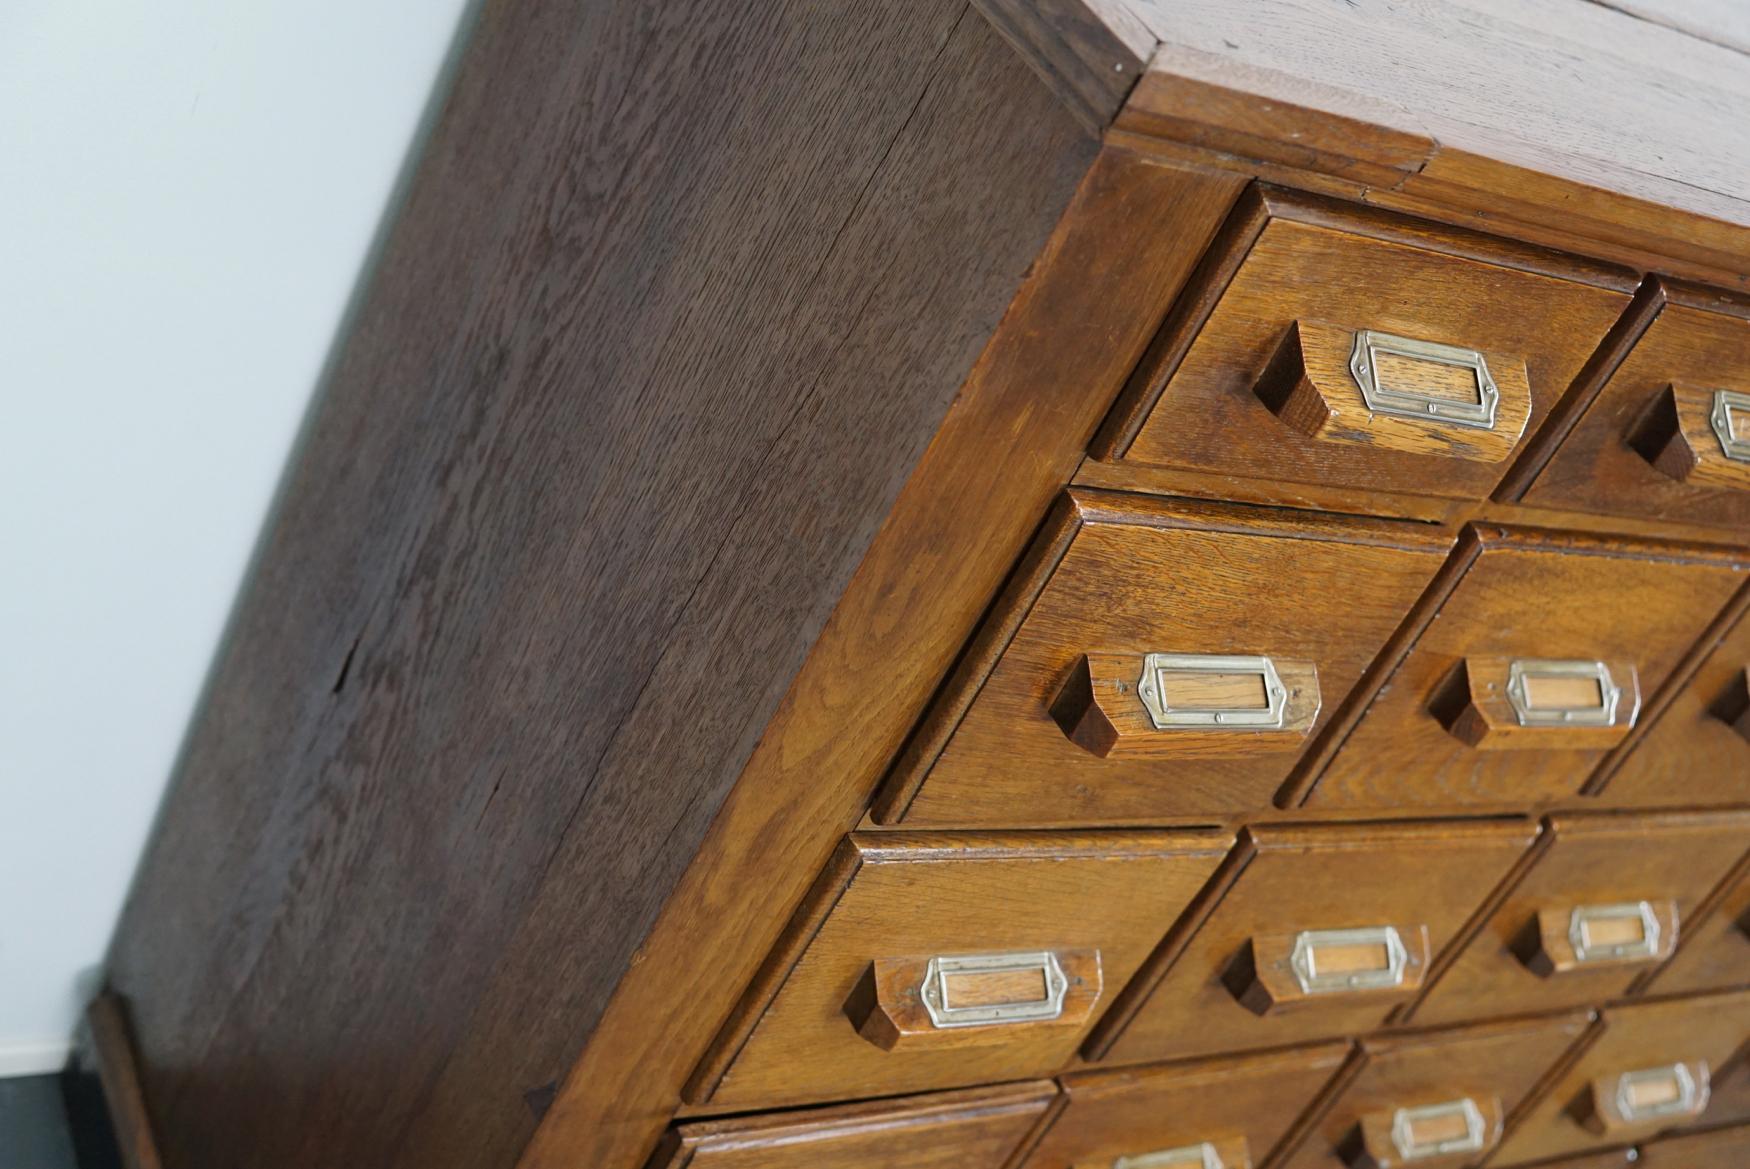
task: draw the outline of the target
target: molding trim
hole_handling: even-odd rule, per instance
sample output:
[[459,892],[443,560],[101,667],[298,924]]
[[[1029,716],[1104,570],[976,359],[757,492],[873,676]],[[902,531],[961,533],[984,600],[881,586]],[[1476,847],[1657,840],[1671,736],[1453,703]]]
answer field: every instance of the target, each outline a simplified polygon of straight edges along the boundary
[[1112,124],[1155,53],[1159,41],[1123,0],[970,0],[974,6],[1027,63],[1084,129],[1097,138]]
[[0,1079],[60,1073],[67,1065],[73,1048],[71,1038],[61,1039],[12,1040],[0,1041]]
[[114,994],[106,993],[94,1000],[85,1012],[90,1045],[84,1054],[97,1075],[123,1169],[163,1169],[140,1081],[139,1065],[125,1006]]

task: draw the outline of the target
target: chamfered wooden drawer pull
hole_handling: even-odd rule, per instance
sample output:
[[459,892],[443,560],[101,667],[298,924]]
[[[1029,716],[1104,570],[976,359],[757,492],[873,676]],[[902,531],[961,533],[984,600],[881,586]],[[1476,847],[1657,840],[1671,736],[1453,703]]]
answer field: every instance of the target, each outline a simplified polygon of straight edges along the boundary
[[1638,901],[1544,909],[1537,915],[1537,946],[1528,963],[1531,969],[1545,976],[1582,968],[1662,961],[1673,953],[1679,932],[1678,911],[1675,901]]
[[1729,726],[1742,738],[1750,741],[1750,667],[1737,669],[1732,675],[1729,684],[1713,701],[1710,707],[1710,713]]
[[1628,436],[1628,442],[1652,467],[1673,480],[1702,487],[1750,489],[1750,394],[1720,389],[1707,389],[1672,383],[1660,391]]
[[1633,727],[1640,703],[1637,672],[1632,662],[1476,657],[1463,659],[1435,694],[1429,710],[1453,736],[1480,750],[1537,749],[1604,749],[1619,743]]
[[974,1045],[1002,1041],[1008,1028],[1084,1025],[1100,997],[1102,977],[1098,950],[1065,950],[875,960],[846,1005],[846,1013],[866,1039],[884,1049]]
[[1598,1077],[1591,1082],[1586,1127],[1595,1133],[1605,1134],[1658,1122],[1697,1117],[1707,1108],[1710,1092],[1710,1071],[1706,1061],[1688,1061],[1635,1070]]
[[1143,1153],[1121,1156],[1110,1162],[1110,1169],[1252,1169],[1248,1146],[1244,1135]]
[[1257,655],[1087,653],[1077,660],[1051,703],[1050,714],[1071,741],[1100,757],[1119,755],[1136,758],[1232,754],[1290,747],[1304,739],[1318,716],[1321,700],[1315,664]]
[[1361,1138],[1348,1162],[1352,1169],[1390,1169],[1401,1164],[1483,1151],[1498,1139],[1502,1124],[1502,1110],[1499,1099],[1466,1097],[1428,1105],[1408,1107],[1363,1116],[1360,1124]]
[[1420,988],[1429,960],[1429,935],[1425,926],[1380,926],[1318,930],[1255,936],[1248,941],[1223,977],[1230,991],[1240,1003],[1259,1015],[1337,995],[1352,996],[1373,993],[1404,994]]
[[1351,330],[1311,321],[1294,322],[1253,388],[1257,397],[1285,424],[1313,439],[1363,444],[1371,448],[1460,457],[1479,462],[1498,462],[1508,457],[1522,435],[1529,414],[1530,394],[1523,363],[1504,362],[1499,381],[1486,356],[1477,350],[1365,329]]

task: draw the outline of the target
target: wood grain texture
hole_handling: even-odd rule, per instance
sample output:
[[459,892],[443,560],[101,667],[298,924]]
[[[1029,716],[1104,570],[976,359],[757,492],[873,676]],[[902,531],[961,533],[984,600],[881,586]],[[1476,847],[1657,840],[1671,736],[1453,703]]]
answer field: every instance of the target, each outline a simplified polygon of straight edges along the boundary
[[1452,523],[1471,510],[1463,503],[1430,497],[1295,484],[1276,481],[1088,459],[1077,472],[1073,485],[1199,500],[1236,502],[1347,514],[1414,519],[1430,523]]
[[[1717,402],[1717,390],[1675,382],[1657,393],[1626,440],[1648,464],[1670,479],[1689,485],[1742,493],[1750,488],[1750,465],[1726,456],[1720,435],[1735,443],[1750,434],[1750,416],[1740,401]],[[1715,406],[1723,407],[1723,417]],[[1723,425],[1716,425],[1716,416]]]
[[995,33],[963,5],[540,4],[489,4],[269,530],[115,949],[116,985],[136,1002],[147,1093],[168,1161],[179,1169],[242,1165],[510,1165],[535,1127],[525,1096],[557,1081],[574,1059],[921,451],[1086,169],[1094,148]]
[[[1401,1110],[1471,1099],[1498,1123],[1500,1113],[1519,1105],[1586,1028],[1591,1014],[1582,1012],[1532,1021],[1492,1024],[1441,1032],[1370,1039],[1361,1045],[1363,1066],[1306,1130],[1297,1145],[1271,1161],[1272,1169],[1326,1169],[1398,1163],[1363,1159],[1361,1145],[1381,1120]],[[1470,1165],[1482,1159],[1474,1155],[1432,1159],[1430,1165]],[[1498,1138],[1498,1130],[1487,1133],[1490,1148]]]
[[[1750,525],[1750,479],[1740,473],[1743,465],[1727,462],[1706,421],[1707,405],[1716,389],[1750,394],[1750,321],[1736,302],[1722,299],[1706,309],[1689,303],[1667,303],[1524,496],[1528,504],[1589,512],[1618,513],[1717,526],[1742,534]],[[1672,429],[1690,436],[1685,444],[1708,470],[1686,471],[1670,449]],[[1674,407],[1675,418],[1661,419],[1660,407]]]
[[[1592,270],[1545,255],[1535,271],[1517,255],[1496,263],[1472,257],[1461,241],[1449,252],[1436,231],[1378,223],[1382,216],[1344,218],[1319,203],[1279,199],[1267,206],[1272,218],[1246,250],[1206,315],[1178,314],[1165,327],[1194,332],[1194,341],[1165,336],[1156,342],[1096,447],[1098,457],[1311,484],[1481,499],[1493,489],[1525,429],[1540,425],[1628,303],[1626,273],[1594,285]],[[1348,368],[1349,350],[1358,329],[1481,351],[1499,374],[1502,398],[1495,431],[1477,431],[1435,422],[1384,418],[1371,423]],[[1309,379],[1317,387],[1299,396],[1316,402],[1325,417],[1310,425],[1292,390]],[[1292,331],[1299,344],[1284,348]]]
[[[1132,974],[1220,863],[1232,836],[1212,830],[1170,833],[856,834],[768,967],[763,969],[689,1088],[689,1100],[727,1107],[748,1108],[880,1095],[1058,1073],[1070,1061],[1094,1014]],[[958,1044],[899,1042],[885,1050],[856,1029],[854,1004],[875,960],[1025,952],[1064,952],[1066,974],[1084,976],[1067,994],[1063,1020],[965,1028]]]
[[[1553,1157],[1651,1138],[1676,1125],[1648,1121],[1632,1129],[1603,1133],[1586,1126],[1592,1084],[1597,1078],[1684,1062],[1706,1061],[1716,1073],[1728,1073],[1738,1052],[1750,1039],[1750,991],[1728,994],[1625,1005],[1607,1009],[1582,1053],[1543,1089],[1538,1096],[1509,1117],[1507,1134],[1490,1166],[1515,1166]],[[1708,1123],[1733,1121],[1730,1102],[1716,1099],[1704,1115]]]
[[[623,981],[523,1160],[530,1169],[587,1163],[636,1169],[678,1102],[680,1089],[842,833],[858,820],[882,771],[1085,449],[1085,442],[1241,186],[1235,176],[1169,167],[1122,152],[1107,152],[1095,165],[924,456],[746,767],[693,867],[640,952],[635,976]],[[593,884],[594,857],[581,847],[556,861],[537,907],[497,977],[479,1041],[514,1052],[530,1017],[558,994],[551,966],[577,960],[568,943],[591,919],[576,892]],[[692,957],[701,946],[713,953],[724,977],[703,988],[690,975]],[[463,1106],[474,1086],[458,1075],[434,1101]],[[536,1070],[510,1061],[505,1078],[528,1083]],[[1029,458],[989,459],[991,449],[1031,451]],[[855,717],[858,735],[843,734],[846,718]],[[762,891],[757,899],[736,895],[750,885]]]
[[1531,964],[1540,914],[1550,912],[1562,918],[1564,932],[1574,907],[1651,901],[1676,905],[1676,939],[1682,946],[1691,919],[1750,846],[1750,813],[1635,817],[1560,815],[1548,819],[1537,861],[1519,879],[1417,1002],[1410,1015],[1417,1023],[1449,1023],[1496,1014],[1534,1013],[1601,1003],[1623,997],[1658,957],[1635,964],[1585,965],[1562,971],[1540,971]]
[[1664,282],[1653,276],[1642,281],[1629,305],[1582,368],[1569,392],[1555,405],[1543,426],[1523,447],[1512,467],[1497,486],[1492,499],[1522,503],[1525,491],[1561,444],[1565,441],[1666,303],[1667,291]]
[[1422,631],[1317,781],[1306,804],[1325,807],[1522,806],[1575,793],[1604,754],[1595,742],[1568,749],[1481,751],[1448,733],[1435,712],[1435,698],[1464,658],[1486,657],[1634,661],[1643,694],[1655,694],[1743,583],[1745,563],[1729,551],[1501,528],[1477,530],[1481,550],[1433,621]]
[[1742,732],[1737,698],[1750,664],[1750,620],[1740,617],[1712,647],[1699,668],[1656,715],[1651,725],[1623,757],[1607,763],[1598,792],[1608,804],[1630,807],[1693,804],[1750,803],[1750,740]]
[[112,994],[102,994],[87,1007],[85,1024],[88,1047],[81,1055],[91,1064],[98,1077],[115,1142],[124,1169],[164,1169],[141,1084],[140,1070],[124,1004]]
[[[1462,659],[1430,699],[1428,710],[1456,739],[1479,751],[1543,749],[1565,750],[1590,748],[1609,749],[1620,745],[1632,730],[1642,702],[1638,673],[1633,661],[1600,662],[1614,687],[1614,700],[1608,701],[1602,677],[1526,672],[1522,677],[1525,707],[1528,711],[1597,713],[1606,720],[1602,725],[1521,724],[1519,711],[1508,695],[1515,658],[1479,656]],[[1577,664],[1589,667],[1595,663],[1560,663],[1561,667]]]
[[1283,691],[1277,725],[1256,727],[1176,726],[1159,727],[1139,694],[1146,679],[1163,694],[1169,711],[1193,710],[1222,718],[1231,713],[1254,716],[1271,713],[1264,669],[1227,673],[1147,668],[1147,654],[1092,653],[1082,655],[1071,667],[1065,681],[1049,705],[1049,714],[1068,739],[1093,755],[1182,761],[1197,757],[1246,756],[1297,747],[1310,731],[1322,704],[1315,663],[1278,657],[1268,658]]
[[875,1163],[893,1169],[1001,1169],[1009,1155],[1044,1114],[1058,1093],[1047,1081],[832,1108],[681,1125],[665,1143],[649,1169],[862,1169]]
[[1155,956],[1102,1019],[1085,1051],[1091,1058],[1130,1062],[1261,1048],[1367,1032],[1380,1024],[1406,994],[1328,992],[1292,1011],[1256,1015],[1237,999],[1225,980],[1249,939],[1288,931],[1345,929],[1408,923],[1427,929],[1431,954],[1440,954],[1534,839],[1537,826],[1522,820],[1254,827],[1244,837],[1254,850],[1229,890],[1203,919],[1189,921]]
[[1750,984],[1750,851],[1741,864],[1709,900],[1704,912],[1693,915],[1680,950],[1667,965],[1652,974],[1645,985],[1653,993],[1664,995],[1718,990]]
[[[1317,441],[1484,462],[1501,462],[1513,453],[1522,436],[1533,402],[1522,359],[1481,354],[1499,398],[1489,427],[1458,426],[1435,419],[1406,417],[1371,410],[1353,373],[1353,356],[1360,331],[1312,321],[1295,321],[1254,384],[1254,394],[1289,427]],[[1452,404],[1476,410],[1484,404],[1479,375],[1469,368],[1382,352],[1373,364],[1378,385],[1389,392],[1419,397],[1437,408]]]
[[[1339,6],[1312,0],[1236,4],[1223,0],[1137,0],[1136,9],[1164,44],[1121,121],[1141,123],[1157,108],[1167,119],[1190,107],[1207,119],[1199,135],[1178,134],[1252,157],[1276,158],[1477,209],[1499,199],[1562,205],[1535,192],[1534,173],[1570,190],[1564,209],[1573,222],[1593,220],[1605,231],[1644,228],[1667,206],[1720,222],[1715,238],[1743,248],[1750,215],[1745,168],[1750,152],[1750,127],[1732,114],[1750,99],[1743,54],[1584,0],[1434,0],[1414,5],[1362,0]],[[1181,92],[1151,97],[1157,74],[1164,87],[1206,81],[1264,100],[1190,103]],[[1681,235],[1667,214],[1664,234]],[[1244,118],[1221,116],[1239,106]]]
[[[1126,24],[1123,2],[841,5],[512,5],[491,1],[270,527],[115,949],[116,981],[140,1002],[146,1099],[179,1168],[353,1164],[409,1169],[509,1166],[553,1099],[524,1164],[633,1169],[650,1151],[689,1072],[965,641],[1243,183],[1259,170],[1231,156],[1184,166],[1108,149],[1042,253],[1040,247],[1094,154],[1091,140],[1153,32]],[[1434,146],[1422,128],[1257,103],[1193,79],[1174,92],[1202,104],[1185,126],[1214,145],[1333,175],[1354,195],[1470,209],[1537,226],[1541,242],[1604,238],[1619,259],[1670,245],[1680,271],[1750,253],[1736,224],[1648,215],[1637,199],[1532,182],[1488,151]],[[1705,61],[1694,88],[1739,93]],[[709,953],[715,978],[699,986],[697,953]]]
[[1223,974],[1223,983],[1237,1001],[1258,1016],[1319,1007],[1330,1002],[1330,994],[1339,994],[1346,1003],[1363,1003],[1370,999],[1384,998],[1399,1002],[1419,991],[1433,959],[1429,930],[1422,921],[1376,919],[1371,927],[1394,935],[1403,952],[1402,969],[1390,986],[1378,988],[1360,986],[1333,991],[1304,987],[1295,968],[1295,952],[1304,946],[1308,964],[1321,975],[1328,974],[1338,978],[1390,974],[1394,956],[1386,934],[1377,934],[1357,940],[1319,930],[1272,933],[1262,930],[1247,938]]
[[975,6],[1021,55],[1089,133],[1097,137],[1108,127],[1152,56],[1158,41],[1125,0],[972,0]]
[[1299,1048],[1284,1052],[1184,1064],[1162,1065],[1075,1073],[1061,1078],[1065,1104],[1030,1155],[1021,1163],[1024,1169],[1070,1169],[1077,1166],[1109,1166],[1118,1158],[1218,1141],[1245,1152],[1251,1165],[1261,1165],[1300,1114],[1342,1065],[1350,1047],[1340,1043]]
[[1067,738],[1051,714],[1051,705],[1078,659],[1087,652],[1267,655],[1315,664],[1323,706],[1336,705],[1394,629],[1402,613],[1437,570],[1451,535],[1438,529],[1260,509],[1223,508],[1077,491],[1069,499],[1070,516],[1041,533],[1040,545],[1062,553],[1035,556],[1035,570],[1015,578],[887,782],[876,817],[912,825],[975,823],[1065,824],[1235,813],[1262,807],[1292,767],[1304,740],[1299,736],[1234,734],[1218,754],[1208,748],[1209,735],[1195,736],[1177,758],[1094,755]]
[[1750,54],[1750,13],[1734,0],[1592,0],[1633,16],[1742,53]]

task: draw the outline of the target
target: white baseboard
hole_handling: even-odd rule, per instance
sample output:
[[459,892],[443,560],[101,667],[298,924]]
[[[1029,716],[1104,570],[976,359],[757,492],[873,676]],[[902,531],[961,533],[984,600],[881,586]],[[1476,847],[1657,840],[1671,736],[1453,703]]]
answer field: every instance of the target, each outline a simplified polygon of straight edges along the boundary
[[45,1040],[0,1041],[0,1078],[5,1078],[58,1073],[67,1065],[72,1047],[69,1039]]

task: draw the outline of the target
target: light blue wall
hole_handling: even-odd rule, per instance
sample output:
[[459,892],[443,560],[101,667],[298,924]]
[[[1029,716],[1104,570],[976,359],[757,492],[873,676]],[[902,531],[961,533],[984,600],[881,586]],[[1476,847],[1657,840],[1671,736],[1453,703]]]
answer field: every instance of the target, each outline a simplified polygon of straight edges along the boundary
[[100,961],[194,701],[284,460],[465,6],[465,0],[10,0],[0,4],[0,1076],[59,1067],[80,1005],[80,975]]

